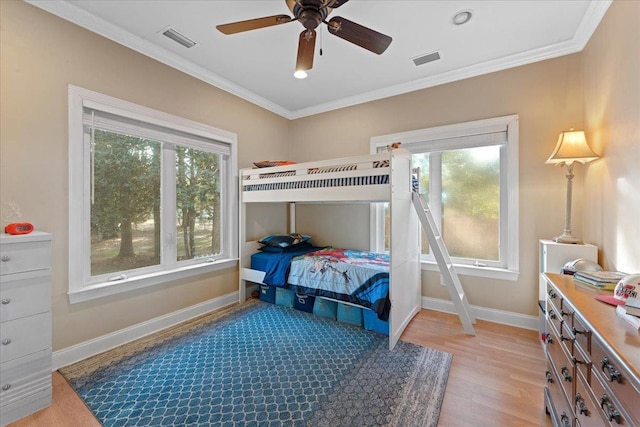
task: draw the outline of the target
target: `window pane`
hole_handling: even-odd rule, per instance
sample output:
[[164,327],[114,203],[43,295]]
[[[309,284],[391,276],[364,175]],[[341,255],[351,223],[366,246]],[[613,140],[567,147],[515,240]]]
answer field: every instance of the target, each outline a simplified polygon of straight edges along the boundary
[[447,151],[442,153],[442,202],[443,236],[451,256],[476,259],[499,260],[499,239],[500,165],[499,161],[500,151],[499,145]]
[[221,177],[220,170],[221,160],[220,155],[191,148],[176,147],[176,190],[177,224],[177,260],[184,260],[221,254],[221,210],[220,197]]
[[128,270],[160,264],[160,158],[161,144],[157,142],[106,131],[95,130],[93,150],[93,189],[94,195],[90,210],[91,234],[91,276]]

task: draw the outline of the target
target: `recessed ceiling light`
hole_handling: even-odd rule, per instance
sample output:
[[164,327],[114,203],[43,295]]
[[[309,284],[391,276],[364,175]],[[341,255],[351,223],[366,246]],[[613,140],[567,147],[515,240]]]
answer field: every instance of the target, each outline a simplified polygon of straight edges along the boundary
[[307,73],[305,71],[301,70],[294,72],[294,77],[298,79],[303,79],[307,77]]
[[454,25],[462,25],[468,22],[472,17],[472,11],[470,10],[466,10],[458,12],[452,17],[451,22]]

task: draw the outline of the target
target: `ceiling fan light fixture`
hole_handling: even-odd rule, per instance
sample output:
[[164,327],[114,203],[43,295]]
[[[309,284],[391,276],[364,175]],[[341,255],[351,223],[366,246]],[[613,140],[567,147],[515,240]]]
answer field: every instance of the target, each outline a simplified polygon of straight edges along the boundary
[[298,70],[293,73],[294,77],[298,79],[304,79],[308,76],[306,72],[307,71],[302,70]]
[[454,25],[462,25],[468,22],[472,18],[473,14],[471,10],[464,10],[458,12],[452,17],[451,22]]

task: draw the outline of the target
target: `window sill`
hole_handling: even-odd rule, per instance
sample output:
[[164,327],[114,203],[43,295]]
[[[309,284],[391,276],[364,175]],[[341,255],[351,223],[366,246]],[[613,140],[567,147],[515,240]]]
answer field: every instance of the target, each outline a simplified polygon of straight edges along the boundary
[[[513,281],[518,280],[519,275],[519,271],[510,270],[490,267],[479,267],[468,265],[456,264],[454,265],[455,271],[459,275],[479,277],[502,280]],[[427,271],[433,271],[440,272],[436,262],[425,261],[421,261],[421,269]]]
[[155,273],[139,276],[117,281],[100,283],[84,287],[81,289],[69,291],[68,294],[70,303],[74,304],[92,300],[103,297],[122,293],[186,278],[208,273],[215,271],[237,266],[237,259],[227,259],[211,263],[199,264],[182,267],[172,270]]

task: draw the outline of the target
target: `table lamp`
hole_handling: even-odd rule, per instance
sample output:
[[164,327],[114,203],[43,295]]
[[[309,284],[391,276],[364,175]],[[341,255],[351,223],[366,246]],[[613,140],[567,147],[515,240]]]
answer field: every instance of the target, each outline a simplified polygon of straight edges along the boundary
[[560,236],[554,238],[554,241],[559,243],[582,244],[581,240],[573,236],[571,230],[571,213],[572,193],[573,163],[578,162],[583,164],[595,160],[600,157],[592,151],[588,145],[583,131],[575,131],[571,128],[570,131],[561,132],[556,146],[550,157],[547,159],[546,164],[566,165],[567,169],[566,209],[565,212],[565,224],[563,232]]

